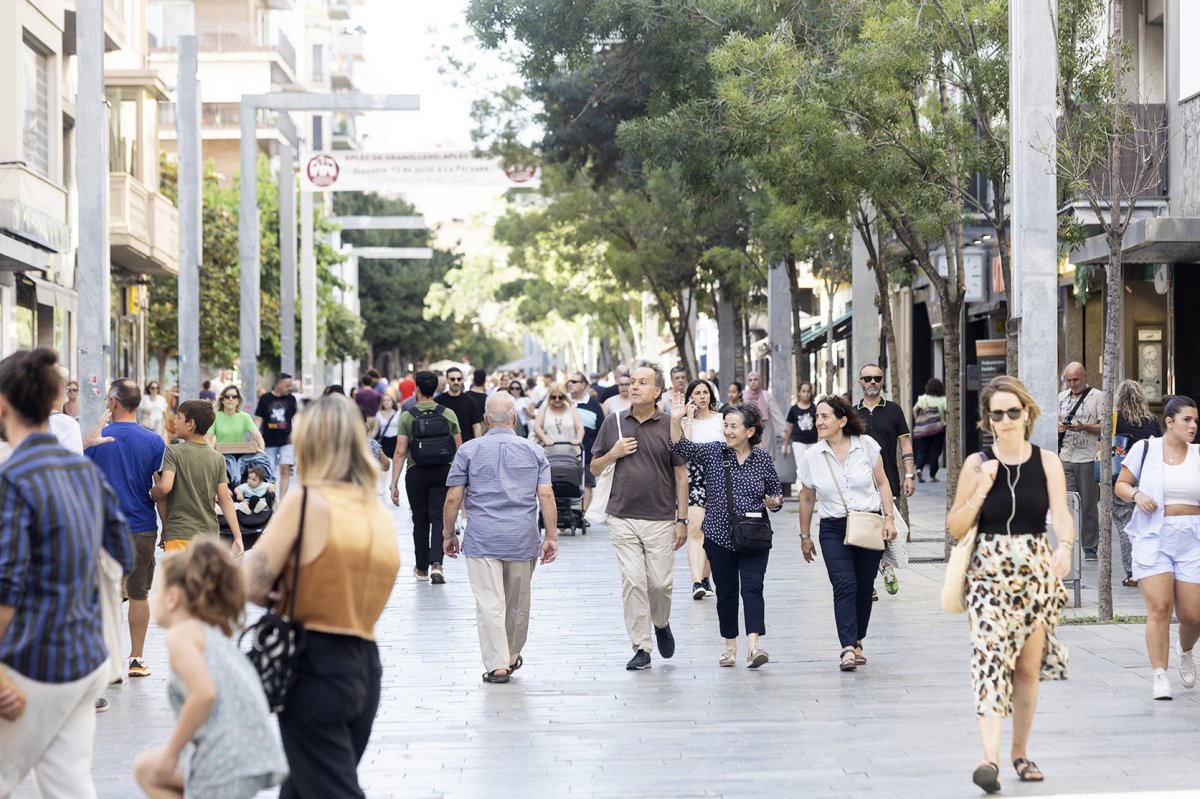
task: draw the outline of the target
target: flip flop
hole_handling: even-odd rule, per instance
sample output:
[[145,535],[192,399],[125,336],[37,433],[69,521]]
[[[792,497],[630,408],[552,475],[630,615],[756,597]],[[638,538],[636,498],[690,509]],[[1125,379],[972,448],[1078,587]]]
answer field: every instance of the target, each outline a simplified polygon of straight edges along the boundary
[[1044,781],[1044,775],[1038,767],[1033,761],[1023,758],[1018,758],[1012,762],[1021,782],[1040,782]]
[[987,762],[976,767],[973,773],[972,781],[986,793],[991,794],[999,792],[1001,787],[999,781],[999,774],[998,764]]
[[496,673],[504,671],[503,669],[497,669],[490,672],[486,672],[482,674],[483,681],[487,683],[509,683],[509,673],[499,674]]

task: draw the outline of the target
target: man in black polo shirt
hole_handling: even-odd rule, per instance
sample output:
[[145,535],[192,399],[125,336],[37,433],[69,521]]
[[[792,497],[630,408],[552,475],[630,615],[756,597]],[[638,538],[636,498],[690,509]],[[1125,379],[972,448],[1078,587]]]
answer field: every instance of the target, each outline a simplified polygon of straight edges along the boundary
[[[868,434],[881,446],[884,469],[894,498],[900,495],[901,481],[896,455],[898,443],[901,449],[905,473],[902,486],[904,497],[913,496],[915,488],[914,458],[911,435],[904,412],[899,404],[885,400],[882,396],[884,375],[881,367],[872,363],[861,367],[859,381],[864,397],[856,407],[866,426]],[[899,583],[892,565],[886,556],[880,567],[888,594],[895,594],[899,589]]]

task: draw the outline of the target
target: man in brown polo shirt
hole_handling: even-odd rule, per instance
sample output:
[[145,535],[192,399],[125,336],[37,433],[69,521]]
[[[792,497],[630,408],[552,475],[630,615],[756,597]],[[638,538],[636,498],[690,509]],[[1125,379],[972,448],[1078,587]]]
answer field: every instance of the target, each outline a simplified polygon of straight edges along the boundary
[[674,554],[687,540],[687,464],[672,452],[670,445],[670,418],[656,405],[665,387],[664,373],[659,365],[643,361],[635,365],[629,392],[630,409],[606,417],[596,437],[590,470],[599,477],[609,465],[614,465],[607,523],[621,573],[625,622],[635,654],[626,667],[629,671],[650,668],[650,653],[654,646],[651,627],[663,658],[671,658],[676,647],[669,625],[673,582]]

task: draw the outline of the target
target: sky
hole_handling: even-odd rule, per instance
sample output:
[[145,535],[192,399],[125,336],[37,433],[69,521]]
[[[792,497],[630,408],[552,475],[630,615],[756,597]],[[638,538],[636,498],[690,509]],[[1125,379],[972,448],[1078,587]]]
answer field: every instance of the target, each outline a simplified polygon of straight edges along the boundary
[[[472,101],[486,90],[486,85],[501,86],[519,82],[519,76],[492,54],[462,42],[469,32],[464,19],[467,0],[370,0],[353,10],[352,21],[365,29],[364,60],[355,66],[355,81],[362,92],[416,94],[421,96],[420,112],[373,113],[360,117],[358,127],[363,150],[376,152],[421,151],[436,149],[465,150],[472,148],[470,109]],[[470,190],[428,190],[407,195],[433,223],[472,217],[494,205],[495,197]],[[451,77],[439,75],[443,46],[449,46],[456,58],[479,64],[479,74],[495,79],[493,83],[457,88],[451,85]]]

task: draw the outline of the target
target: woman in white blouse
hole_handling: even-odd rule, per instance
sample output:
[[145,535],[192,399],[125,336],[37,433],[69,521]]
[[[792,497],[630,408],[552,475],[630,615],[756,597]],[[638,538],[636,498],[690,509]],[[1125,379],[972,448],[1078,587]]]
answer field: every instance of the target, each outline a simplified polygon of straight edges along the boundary
[[138,420],[142,426],[157,433],[166,440],[167,439],[166,418],[168,407],[167,400],[159,393],[159,385],[157,381],[150,381],[146,386],[146,391],[142,398],[138,408]]
[[810,534],[814,507],[821,516],[819,536],[822,554],[834,594],[835,617],[840,645],[839,669],[851,672],[867,662],[862,646],[871,617],[873,585],[883,551],[847,545],[845,539],[848,511],[883,512],[883,536],[885,540],[895,539],[894,505],[879,446],[866,432],[858,413],[839,396],[825,396],[818,401],[816,412],[817,444],[808,449],[798,467],[798,477],[801,487],[799,506],[802,552],[807,563],[815,560],[815,548]]

